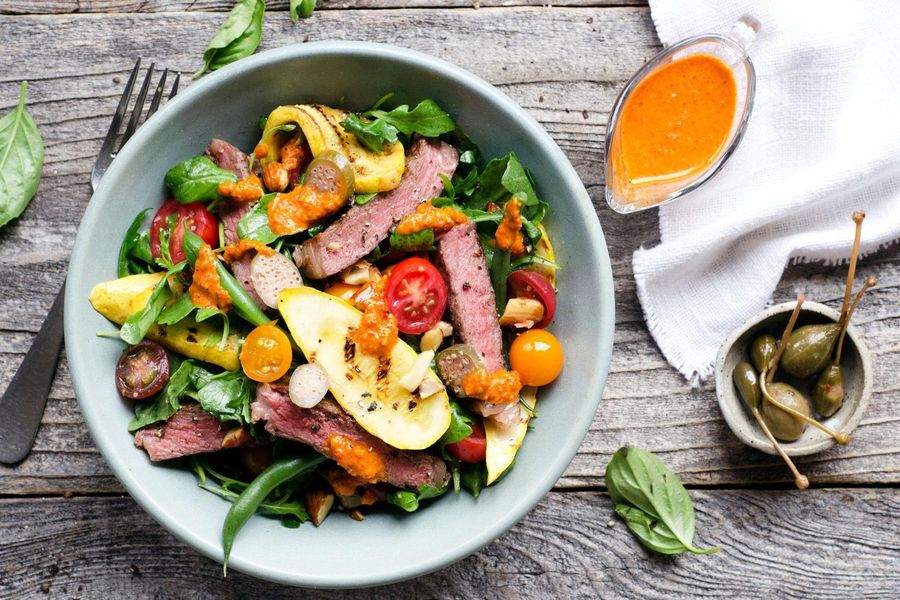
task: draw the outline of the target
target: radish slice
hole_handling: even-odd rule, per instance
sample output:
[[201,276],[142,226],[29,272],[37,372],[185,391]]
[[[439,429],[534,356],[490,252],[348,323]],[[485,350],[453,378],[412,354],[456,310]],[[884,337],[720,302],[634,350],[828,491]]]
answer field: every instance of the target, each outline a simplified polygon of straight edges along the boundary
[[314,363],[310,363],[297,366],[290,379],[289,388],[290,400],[297,406],[303,408],[313,408],[322,400],[328,391],[328,382],[327,375],[322,367]]
[[250,266],[250,278],[256,292],[265,305],[273,309],[278,307],[278,294],[284,289],[303,286],[303,281],[299,271],[293,262],[282,254],[278,253],[268,257],[258,253],[252,260]]

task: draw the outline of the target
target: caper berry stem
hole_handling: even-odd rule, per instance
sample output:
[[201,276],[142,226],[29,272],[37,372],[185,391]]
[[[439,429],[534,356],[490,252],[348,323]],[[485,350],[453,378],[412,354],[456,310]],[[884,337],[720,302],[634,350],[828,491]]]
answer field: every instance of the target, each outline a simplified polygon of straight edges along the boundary
[[783,449],[769,429],[757,408],[752,408],[751,411],[760,426],[776,451],[780,455],[795,477],[795,484],[800,489],[807,489],[809,486],[809,480],[805,475],[801,474],[793,462]]
[[796,410],[781,403],[772,397],[768,391],[766,377],[766,373],[762,372],[759,379],[761,391],[764,399],[776,407],[785,412],[814,426],[835,439],[839,444],[844,445],[848,444],[851,438],[850,434],[846,432],[836,432],[818,421]]
[[852,316],[866,291],[878,283],[878,279],[874,276],[870,275],[856,296],[846,315],[843,319],[841,326],[841,330],[833,363],[836,367],[840,364],[843,342]]
[[776,353],[768,367],[768,376],[764,370],[760,378],[761,381],[767,377],[767,381],[771,383],[779,364],[782,355],[787,344],[787,341],[793,330],[800,312],[802,305],[805,300],[805,295],[801,292],[797,298],[797,302],[788,322],[778,346]]
[[841,321],[846,320],[850,302],[852,283],[855,276],[856,265],[861,237],[861,229],[865,214],[863,211],[855,211],[852,216],[855,226],[855,236],[849,261],[848,271],[843,302],[841,310]]

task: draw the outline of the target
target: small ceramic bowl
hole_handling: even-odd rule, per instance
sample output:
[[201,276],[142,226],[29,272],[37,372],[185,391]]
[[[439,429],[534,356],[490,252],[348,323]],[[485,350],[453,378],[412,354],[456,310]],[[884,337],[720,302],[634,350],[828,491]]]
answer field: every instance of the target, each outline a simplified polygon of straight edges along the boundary
[[[721,346],[716,363],[716,392],[721,411],[729,427],[742,442],[766,453],[775,455],[776,451],[742,401],[733,381],[733,370],[740,361],[749,361],[749,346],[758,335],[768,333],[779,339],[795,306],[795,302],[786,302],[772,307],[758,314],[732,333]],[[861,333],[851,324],[848,328],[843,348],[841,364],[844,376],[845,399],[842,407],[831,417],[818,420],[835,431],[852,432],[858,425],[869,403],[874,375],[871,357]],[[836,443],[829,435],[810,425],[800,438],[793,442],[779,442],[789,456],[805,456],[828,449]],[[805,302],[795,327],[811,324],[837,322],[840,312],[820,303]],[[798,380],[779,371],[775,379],[791,384],[811,398],[813,380]]]

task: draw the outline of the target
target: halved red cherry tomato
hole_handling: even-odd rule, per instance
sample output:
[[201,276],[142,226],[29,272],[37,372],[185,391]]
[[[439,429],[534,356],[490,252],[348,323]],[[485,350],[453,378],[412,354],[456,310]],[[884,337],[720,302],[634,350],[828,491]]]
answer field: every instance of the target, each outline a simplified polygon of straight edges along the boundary
[[485,460],[486,452],[486,438],[485,431],[481,423],[473,421],[470,425],[472,429],[472,433],[467,437],[459,441],[446,446],[446,450],[455,458],[463,462],[472,463],[477,463]]
[[161,230],[168,230],[170,217],[175,214],[176,225],[169,243],[169,250],[171,259],[175,264],[185,259],[181,244],[184,233],[184,224],[208,244],[214,247],[218,245],[218,219],[201,203],[180,204],[175,200],[167,200],[155,214],[150,226],[150,246],[151,252],[156,259],[160,257],[160,244]]
[[520,297],[538,299],[545,307],[543,320],[533,327],[538,328],[545,328],[551,323],[554,316],[557,304],[556,293],[549,281],[542,275],[534,271],[521,269],[511,272],[508,278],[508,282],[512,288],[511,297]]
[[397,318],[399,331],[409,334],[421,334],[433,327],[441,318],[446,308],[447,300],[447,287],[438,269],[425,259],[415,257],[406,259],[395,265],[389,276],[385,290],[385,295],[390,312]]
[[169,379],[169,362],[165,350],[157,343],[149,340],[145,340],[136,345],[128,348],[120,356],[115,369],[115,378],[117,389],[123,397],[133,399],[142,399],[147,398],[159,392]]

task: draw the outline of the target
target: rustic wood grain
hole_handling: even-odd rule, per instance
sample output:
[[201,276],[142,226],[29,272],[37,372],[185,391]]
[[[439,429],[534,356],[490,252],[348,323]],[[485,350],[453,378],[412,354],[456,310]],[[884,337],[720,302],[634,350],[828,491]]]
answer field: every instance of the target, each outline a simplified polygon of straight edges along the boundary
[[[612,598],[663,599],[722,597],[745,598],[895,598],[900,585],[900,521],[895,516],[900,509],[900,489],[853,489],[847,490],[769,491],[724,490],[692,492],[697,512],[697,546],[721,546],[719,554],[663,558],[644,551],[615,516],[607,496],[597,492],[551,493],[513,529],[477,554],[429,576],[356,594],[371,600],[403,598]],[[108,598],[190,598],[218,600],[233,598],[342,598],[339,592],[300,590],[265,583],[233,571],[223,580],[220,566],[185,547],[152,521],[130,498],[0,499],[0,598]],[[298,531],[298,551],[309,551],[316,532],[306,525]]]
[[[665,363],[643,323],[631,272],[631,255],[636,246],[654,244],[657,234],[654,212],[623,216],[611,212],[604,203],[601,168],[606,112],[625,79],[658,48],[645,8],[516,9],[331,11],[305,23],[301,34],[312,39],[359,37],[357,22],[365,19],[367,39],[397,43],[439,55],[491,80],[539,119],[569,156],[589,190],[608,239],[615,277],[617,324],[613,362],[602,406],[580,451],[559,483],[560,488],[602,485],[601,473],[612,452],[626,441],[656,451],[691,484],[702,486],[783,483],[791,480],[778,460],[741,446],[720,417],[711,383],[695,391]],[[23,217],[0,232],[0,367],[0,385],[5,386],[25,352],[63,278],[77,223],[90,195],[88,175],[133,57],[138,55],[187,71],[193,70],[207,40],[217,28],[218,15],[195,13],[176,15],[0,17],[0,112],[16,103],[19,79],[30,78],[30,108],[41,128],[48,151],[40,192]],[[891,375],[900,368],[900,312],[897,308],[900,255],[895,247],[861,261],[860,272],[877,274],[882,282],[861,307],[857,319],[877,357],[875,396],[852,445],[799,461],[815,482],[828,484],[900,481],[899,384]],[[63,359],[32,456],[16,468],[0,467],[0,488],[6,493],[48,493],[121,490],[92,444],[77,409]],[[801,288],[811,298],[837,305],[840,301],[842,270],[820,265],[790,267],[776,293],[776,301],[790,299]],[[282,13],[267,20],[263,48],[298,41],[299,29]],[[490,48],[474,57],[468,49],[476,43]],[[533,31],[542,31],[545,43],[535,46]],[[659,414],[675,415],[672,420],[659,420]]]

